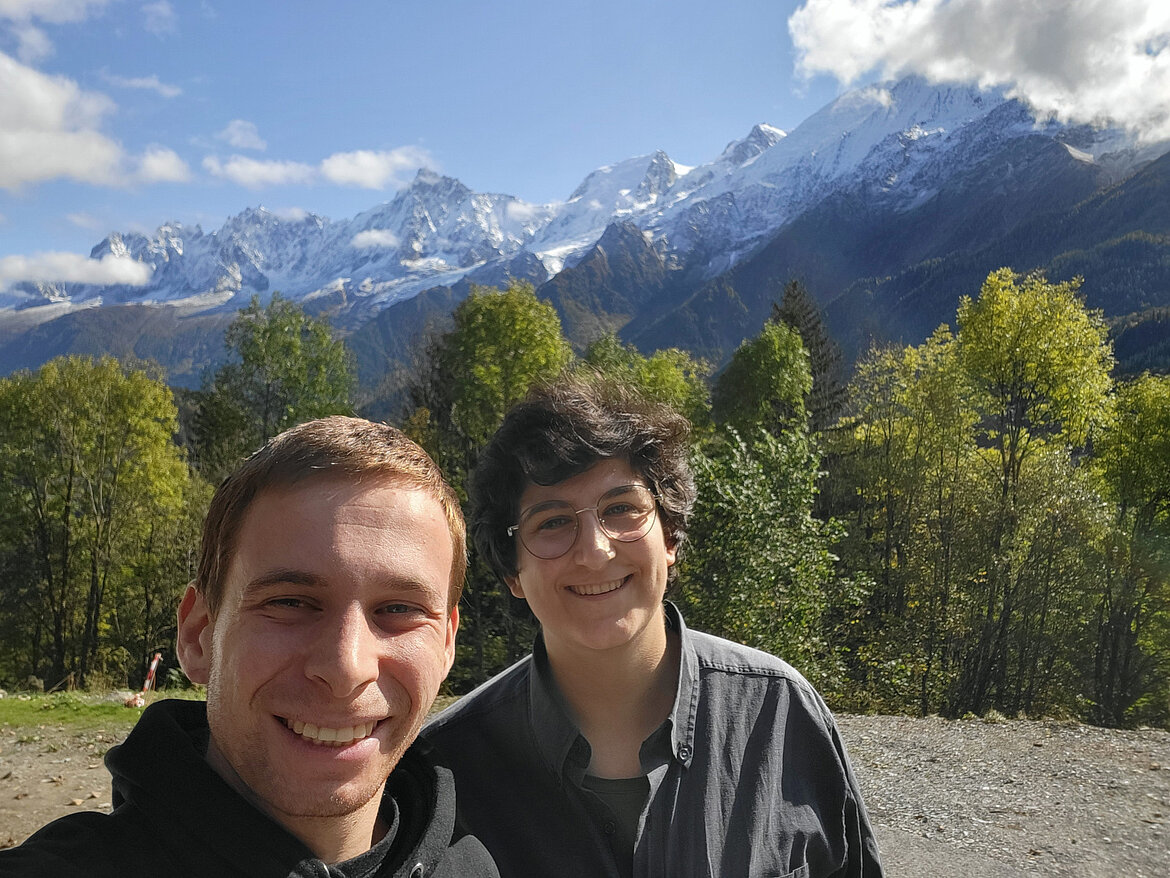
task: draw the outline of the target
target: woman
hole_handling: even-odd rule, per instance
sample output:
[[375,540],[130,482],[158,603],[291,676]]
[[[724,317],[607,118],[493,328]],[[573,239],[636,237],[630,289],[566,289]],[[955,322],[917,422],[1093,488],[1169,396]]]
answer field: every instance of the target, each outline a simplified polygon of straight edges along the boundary
[[441,714],[424,731],[440,762],[454,770],[462,819],[493,853],[503,876],[776,876],[881,875],[877,849],[848,759],[829,711],[807,681],[789,665],[765,653],[687,629],[676,607],[663,599],[682,545],[695,491],[687,459],[688,424],[681,416],[610,383],[567,379],[536,392],[511,410],[481,457],[472,482],[472,532],[477,548],[517,597],[525,598],[541,625],[533,653]]

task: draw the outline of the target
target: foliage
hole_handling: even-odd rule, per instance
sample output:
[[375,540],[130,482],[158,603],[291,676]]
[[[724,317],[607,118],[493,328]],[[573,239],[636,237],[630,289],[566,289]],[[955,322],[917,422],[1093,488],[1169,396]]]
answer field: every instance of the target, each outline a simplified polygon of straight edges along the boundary
[[1136,538],[1136,510],[1156,495],[1167,427],[1155,414],[1163,402],[1151,383],[1118,392],[1118,419],[1112,420],[1110,349],[1099,314],[1086,310],[1076,296],[1079,281],[1055,284],[1003,270],[990,274],[978,299],[961,301],[956,337],[943,327],[917,349],[876,351],[860,364],[851,389],[851,432],[833,437],[839,468],[830,481],[837,512],[849,521],[851,534],[839,547],[847,568],[875,579],[864,622],[850,639],[850,673],[877,709],[948,713],[1082,713],[1096,721],[1122,725],[1135,719],[1134,709],[1166,697],[1166,641],[1157,639],[1167,625],[1166,568],[1149,563],[1151,543]]
[[271,437],[293,425],[330,414],[349,414],[352,410],[350,399],[354,386],[354,366],[344,343],[334,338],[328,322],[308,316],[300,306],[275,294],[263,308],[257,295],[237,315],[224,336],[231,359],[218,369],[198,394],[190,432],[199,469],[213,481],[230,471],[240,460]]
[[710,423],[710,403],[706,380],[710,373],[710,366],[704,360],[695,360],[687,352],[674,348],[657,351],[649,356],[641,355],[634,346],[622,344],[615,334],[609,333],[601,337],[589,346],[578,367],[594,370],[610,378],[623,381],[635,387],[644,395],[670,406],[687,417],[695,429],[704,430]]
[[759,427],[775,434],[806,421],[805,400],[813,385],[806,354],[799,333],[785,324],[769,322],[755,338],[746,341],[739,347],[718,379],[712,394],[712,412],[717,423],[730,425],[742,434],[751,434]]
[[842,356],[840,348],[828,333],[820,312],[804,284],[797,280],[791,280],[784,286],[781,301],[773,304],[770,322],[785,324],[799,333],[803,347],[808,352],[812,384],[807,401],[811,430],[820,432],[835,424],[845,403],[846,391],[842,376]]
[[[157,376],[142,368],[124,367],[112,359],[93,360],[71,357],[51,361],[34,374],[22,372],[0,382],[0,567],[6,575],[0,606],[0,620],[8,649],[1,672],[16,675],[34,673],[54,683],[70,678],[80,686],[96,674],[124,681],[143,663],[147,640],[163,636],[158,619],[131,621],[118,615],[130,589],[140,589],[149,605],[173,607],[177,591],[190,577],[183,544],[157,543],[155,531],[183,518],[185,503],[198,498],[182,455],[172,438],[176,429],[176,410],[170,391]],[[168,580],[142,579],[134,586],[132,571],[148,554],[177,578]]]
[[552,306],[537,299],[531,284],[515,282],[505,292],[478,286],[454,311],[452,329],[431,340],[420,376],[409,391],[413,410],[407,419],[413,436],[440,460],[449,478],[461,487],[478,451],[496,429],[509,407],[524,396],[537,381],[554,379],[571,361],[571,349],[561,333],[559,318]]
[[681,599],[690,625],[782,656],[821,685],[837,683],[838,662],[829,633],[829,610],[841,611],[857,601],[850,584],[836,579],[830,543],[840,535],[837,526],[819,521],[811,515],[818,459],[815,448],[803,428],[776,435],[758,428],[750,443],[732,428],[694,452],[698,497],[680,572]]
[[[553,306],[537,299],[530,283],[513,283],[505,292],[477,286],[455,310],[451,330],[430,339],[422,371],[409,391],[413,407],[402,428],[432,454],[456,489],[462,492],[480,449],[499,425],[509,406],[525,396],[534,383],[554,379],[570,362],[572,355]],[[535,627],[525,605],[514,599],[473,551],[464,596],[456,665],[448,681],[457,692],[468,689],[523,655],[531,645]]]

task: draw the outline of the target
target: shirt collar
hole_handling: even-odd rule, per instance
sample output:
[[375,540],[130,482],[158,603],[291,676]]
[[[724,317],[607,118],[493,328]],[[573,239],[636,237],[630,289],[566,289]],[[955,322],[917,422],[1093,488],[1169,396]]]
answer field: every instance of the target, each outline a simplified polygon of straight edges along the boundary
[[[538,633],[533,647],[532,672],[529,677],[529,701],[530,721],[542,761],[559,781],[565,775],[579,785],[591,758],[589,745],[577,728],[552,674],[542,634]],[[669,716],[671,749],[673,757],[688,767],[694,755],[695,723],[699,693],[698,660],[694,645],[679,611],[672,602],[666,601],[665,612],[668,628],[677,632],[681,647],[679,679],[673,706]]]
[[[529,676],[530,722],[542,760],[559,781],[565,771],[578,783],[583,775],[591,756],[589,744],[580,734],[553,676],[542,635],[539,631],[534,642],[532,661],[532,672]],[[567,764],[570,755],[574,756],[572,764]]]
[[683,765],[689,766],[694,755],[694,743],[696,732],[696,719],[699,696],[698,658],[693,641],[677,607],[672,601],[665,601],[665,614],[668,626],[678,633],[680,644],[680,665],[678,687],[670,716],[672,753]]

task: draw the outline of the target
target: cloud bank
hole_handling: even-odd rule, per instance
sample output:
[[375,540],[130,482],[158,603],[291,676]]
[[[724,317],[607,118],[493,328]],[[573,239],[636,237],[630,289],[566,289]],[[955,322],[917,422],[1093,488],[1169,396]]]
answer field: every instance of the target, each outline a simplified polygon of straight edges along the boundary
[[30,257],[20,256],[0,257],[0,290],[18,282],[32,282],[55,283],[64,282],[106,285],[122,284],[140,286],[147,284],[152,276],[151,267],[127,257],[109,254],[97,260],[73,253],[61,252],[38,253]]
[[398,236],[390,230],[384,229],[370,229],[357,233],[351,240],[350,245],[356,249],[389,249],[396,248],[400,242]]
[[1170,139],[1170,4],[1163,0],[833,0],[806,0],[789,19],[789,31],[797,52],[797,72],[807,76],[826,73],[849,85],[874,72],[889,79],[916,73],[934,82],[973,82],[983,87],[1005,86],[1009,95],[1025,101],[1043,116],[1067,121],[1122,125],[1150,140]]
[[99,129],[115,106],[105,95],[84,91],[69,78],[46,75],[0,52],[0,189],[14,189],[63,177],[90,184],[115,186],[166,181],[181,181],[190,178],[185,162],[172,150],[154,146],[138,157],[128,156],[120,145]]
[[235,154],[222,162],[217,156],[208,156],[203,161],[203,168],[211,175],[254,190],[276,185],[310,184],[322,181],[338,185],[380,190],[390,187],[396,188],[405,184],[409,175],[421,167],[433,167],[433,162],[427,152],[414,146],[388,151],[364,150],[333,154],[316,165],[293,161],[261,160]]

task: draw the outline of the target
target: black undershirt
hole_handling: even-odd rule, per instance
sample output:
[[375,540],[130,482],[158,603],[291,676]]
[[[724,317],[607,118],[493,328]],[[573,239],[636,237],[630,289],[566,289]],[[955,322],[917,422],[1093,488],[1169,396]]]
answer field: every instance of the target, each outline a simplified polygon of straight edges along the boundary
[[649,779],[644,776],[631,778],[611,779],[585,775],[582,780],[582,787],[596,796],[606,807],[613,817],[613,828],[602,826],[607,835],[614,834],[613,848],[617,856],[620,874],[626,878],[632,875],[634,845],[639,822],[649,791]]

